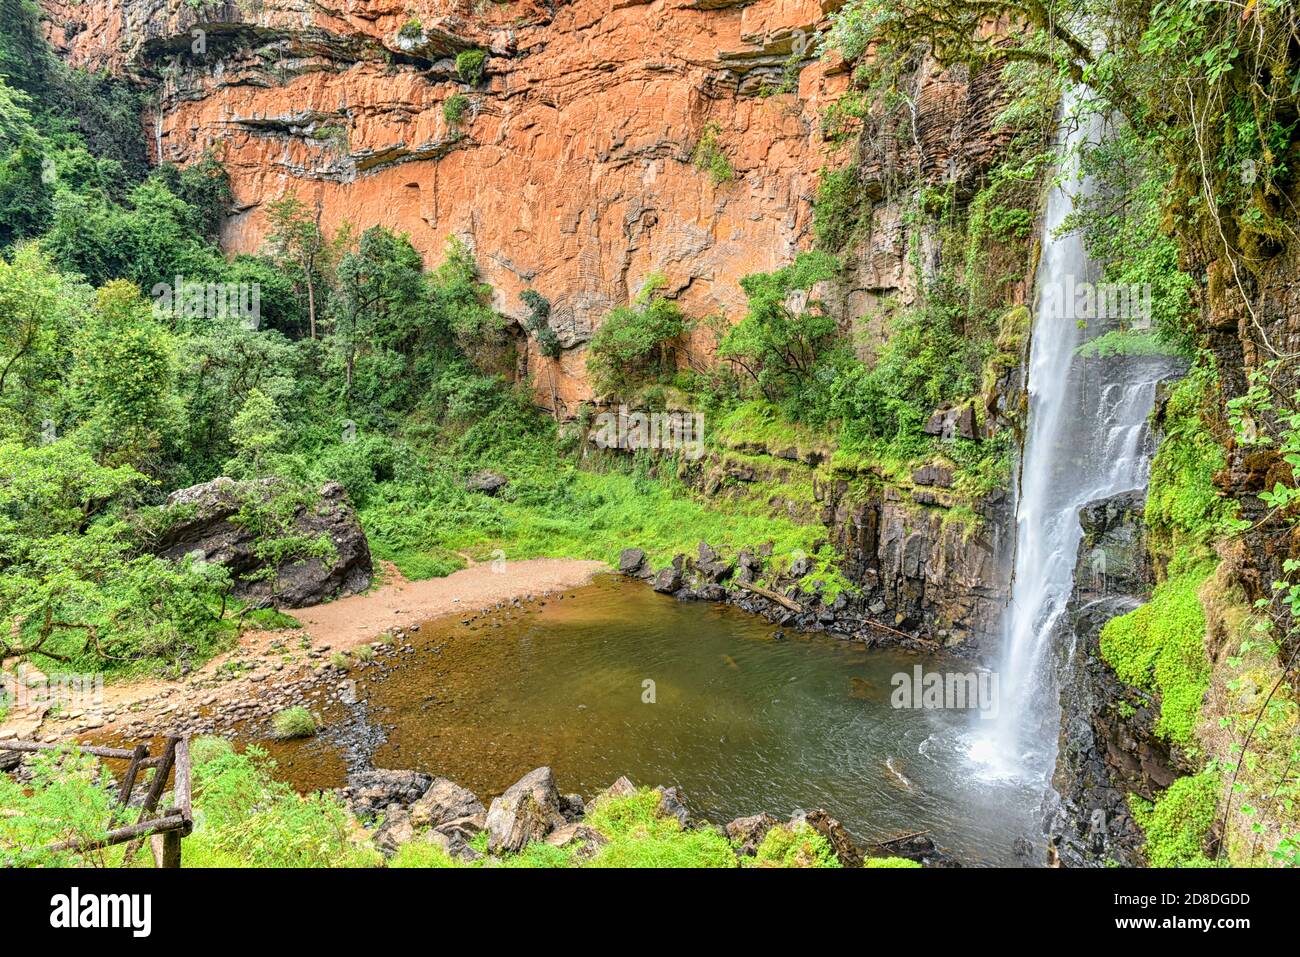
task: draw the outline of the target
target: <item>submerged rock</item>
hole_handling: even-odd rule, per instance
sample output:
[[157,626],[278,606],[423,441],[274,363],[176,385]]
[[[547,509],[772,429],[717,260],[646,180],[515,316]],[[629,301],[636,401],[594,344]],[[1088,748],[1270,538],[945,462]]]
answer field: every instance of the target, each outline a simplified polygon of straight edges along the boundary
[[488,848],[492,853],[517,852],[531,843],[545,839],[550,832],[566,823],[560,809],[560,798],[555,784],[552,770],[548,767],[541,767],[527,774],[492,802],[487,814],[486,829],[489,835]]

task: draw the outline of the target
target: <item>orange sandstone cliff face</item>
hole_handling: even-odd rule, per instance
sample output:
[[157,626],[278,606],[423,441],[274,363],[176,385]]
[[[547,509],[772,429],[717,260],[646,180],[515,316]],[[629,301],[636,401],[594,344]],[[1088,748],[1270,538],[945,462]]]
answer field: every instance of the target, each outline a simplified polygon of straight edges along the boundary
[[[266,204],[290,194],[319,207],[324,228],[381,224],[406,233],[432,264],[453,235],[472,248],[502,314],[523,317],[519,292],[531,287],[552,302],[552,323],[566,351],[556,365],[529,354],[542,402],[557,400],[565,414],[589,396],[582,346],[608,309],[628,301],[650,273],[662,273],[688,315],[723,314],[734,321],[744,312],[740,277],[784,265],[812,241],[812,199],[830,150],[820,135],[819,114],[847,85],[846,71],[814,58],[805,43],[837,0],[335,0],[331,4],[302,0],[126,0],[86,3],[46,0],[48,30],[57,50],[74,64],[134,73],[158,85],[156,113],[149,120],[156,159],[184,164],[213,149],[232,175],[236,207],[223,236],[231,251],[256,251],[266,238]],[[899,211],[885,203],[872,215],[872,235],[860,250],[855,287],[838,304],[846,320],[883,294],[908,289]],[[931,71],[921,78],[922,130],[940,156],[970,110],[973,84]],[[720,181],[691,162],[697,145],[711,131],[734,172]],[[467,48],[487,51],[484,80],[472,87],[458,77],[454,57]],[[457,93],[470,101],[460,124],[448,123],[442,106]]]

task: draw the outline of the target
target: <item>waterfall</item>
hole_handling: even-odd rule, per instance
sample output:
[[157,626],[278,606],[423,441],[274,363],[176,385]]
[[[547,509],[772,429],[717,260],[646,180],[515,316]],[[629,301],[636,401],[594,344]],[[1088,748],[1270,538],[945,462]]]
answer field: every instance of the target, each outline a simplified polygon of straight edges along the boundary
[[1089,259],[1078,232],[1060,233],[1077,197],[1091,195],[1096,186],[1079,172],[1078,147],[1105,134],[1103,121],[1093,114],[1076,119],[1078,96],[1067,93],[1063,107],[1061,172],[1049,194],[1042,227],[1041,256],[1036,277],[1034,320],[1028,375],[1029,408],[1016,497],[1016,547],[1010,603],[1004,614],[999,713],[993,727],[973,742],[970,755],[990,774],[1046,783],[1054,766],[1059,722],[1059,702],[1053,657],[1060,635],[1069,638],[1066,617],[1082,533],[1078,510],[1089,501],[1145,486],[1149,463],[1146,423],[1154,404],[1156,383],[1168,373],[1167,362],[1146,357],[1083,358],[1079,346],[1114,326],[1114,316],[1097,316],[1079,308],[1078,292],[1097,280],[1099,271]]

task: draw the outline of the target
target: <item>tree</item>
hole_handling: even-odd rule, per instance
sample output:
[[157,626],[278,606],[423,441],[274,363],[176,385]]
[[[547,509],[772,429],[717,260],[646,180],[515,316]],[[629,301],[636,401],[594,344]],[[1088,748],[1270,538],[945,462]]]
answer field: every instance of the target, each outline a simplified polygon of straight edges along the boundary
[[89,291],[58,272],[36,243],[19,246],[9,261],[0,256],[0,411],[15,417],[13,423],[0,422],[0,432],[7,431],[30,438],[35,436],[45,418],[55,416],[54,406],[69,359],[69,344],[76,329],[82,324]]
[[313,215],[295,195],[272,203],[267,207],[270,230],[268,238],[272,257],[282,265],[294,268],[307,292],[308,304],[309,334],[312,339],[317,339],[317,288],[328,259],[328,245],[320,227],[321,210],[319,205]]
[[837,324],[809,294],[814,286],[835,276],[839,270],[838,261],[824,252],[801,253],[792,264],[770,273],[753,274],[742,279],[741,286],[748,298],[749,306],[746,316],[728,331],[719,345],[718,356],[739,366],[753,381],[770,401],[779,401],[799,389],[813,374],[823,350],[835,338]]
[[661,274],[653,274],[648,277],[631,305],[616,308],[606,316],[591,339],[587,359],[587,367],[597,391],[626,395],[641,384],[670,377],[676,370],[676,348],[691,327],[677,303],[658,294],[667,283]]
[[280,449],[284,440],[281,414],[277,404],[259,389],[255,388],[250,390],[240,411],[232,422],[232,441],[237,451],[235,456],[227,465],[227,471],[238,478],[260,478],[270,474],[273,454]]
[[420,256],[405,235],[398,235],[385,228],[376,226],[363,232],[355,250],[343,254],[336,271],[334,338],[344,358],[345,402],[351,397],[358,354],[363,348],[394,353],[404,359],[416,350],[422,337],[429,313],[429,299]]
[[87,443],[98,452],[100,460],[110,464],[131,464],[142,468],[146,457],[158,451],[178,418],[174,387],[174,337],[153,318],[151,307],[134,284],[117,279],[97,291],[92,315],[78,348],[74,378],[81,390],[82,427]]

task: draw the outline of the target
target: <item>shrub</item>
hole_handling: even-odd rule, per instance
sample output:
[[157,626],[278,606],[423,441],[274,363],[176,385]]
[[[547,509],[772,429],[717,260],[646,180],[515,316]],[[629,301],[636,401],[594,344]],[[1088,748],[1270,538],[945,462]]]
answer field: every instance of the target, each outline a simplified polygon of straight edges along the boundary
[[408,39],[414,40],[420,38],[424,31],[423,25],[419,19],[412,17],[403,24],[399,31],[399,36]]
[[689,324],[677,304],[657,294],[666,282],[660,274],[649,276],[632,305],[616,308],[607,315],[593,336],[588,349],[587,367],[596,391],[626,396],[643,384],[669,380],[676,368],[676,346],[689,329]]
[[259,747],[250,746],[241,754],[233,751],[217,754],[194,767],[195,832],[184,843],[183,862],[191,866],[296,867],[343,867],[376,866],[383,860],[376,850],[353,839],[356,823],[340,800],[330,794],[297,795],[290,786],[273,778],[274,764]]
[[351,669],[352,663],[348,656],[341,652],[334,652],[331,656],[330,661],[331,665],[335,668],[346,671]]
[[484,77],[486,58],[486,52],[477,48],[460,51],[456,58],[456,72],[461,81],[471,86],[477,86]]
[[469,106],[469,101],[467,97],[458,93],[449,97],[443,104],[442,110],[444,118],[449,125],[456,126],[462,122]]
[[314,717],[305,707],[295,706],[276,713],[272,718],[273,733],[276,738],[287,739],[309,737],[317,733],[317,725]]
[[715,186],[731,181],[734,177],[734,168],[722,148],[719,139],[721,131],[717,123],[710,123],[705,126],[692,154],[692,162],[697,169],[708,173]]

